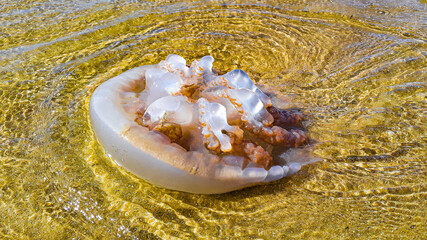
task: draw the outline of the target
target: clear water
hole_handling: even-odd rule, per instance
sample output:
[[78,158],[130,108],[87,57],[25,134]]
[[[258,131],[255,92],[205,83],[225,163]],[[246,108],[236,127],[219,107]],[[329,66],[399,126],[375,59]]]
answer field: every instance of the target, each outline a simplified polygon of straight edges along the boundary
[[[252,238],[425,239],[427,235],[427,150],[427,41],[427,1],[404,0],[400,1],[285,1],[180,1],[48,1],[37,0],[19,1],[0,1],[0,238],[19,239],[77,239],[218,238]],[[216,60],[213,67],[226,71],[238,68],[243,69],[259,83],[292,101],[308,118],[306,125],[311,137],[319,141],[312,154],[325,160],[305,167],[297,174],[274,183],[225,194],[209,196],[188,194],[154,187],[117,166],[105,153],[97,142],[91,129],[88,110],[90,96],[96,87],[108,79],[136,66],[157,63],[171,53],[179,54],[190,61],[210,53]]]

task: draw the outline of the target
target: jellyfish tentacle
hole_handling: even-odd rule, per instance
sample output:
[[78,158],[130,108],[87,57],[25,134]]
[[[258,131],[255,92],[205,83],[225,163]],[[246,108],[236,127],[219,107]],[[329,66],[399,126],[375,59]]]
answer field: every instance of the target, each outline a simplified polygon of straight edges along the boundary
[[[226,116],[226,110],[224,106],[218,103],[211,103],[204,98],[200,98],[198,101],[199,107],[199,120],[202,126],[202,133],[204,136],[204,142],[209,149],[217,151],[228,152],[232,151],[232,144],[237,141],[241,140],[243,136],[243,130],[236,126],[232,126],[228,124]],[[234,137],[231,139],[228,133]],[[225,131],[226,133],[222,132]]]
[[189,80],[191,79],[195,83],[197,84],[202,82],[203,80],[203,73],[204,69],[199,63],[199,61],[195,60],[194,60],[191,65],[190,68],[191,75]]
[[208,95],[212,95],[216,98],[225,98],[229,100],[237,111],[241,114],[241,119],[243,122],[247,122],[253,125],[257,128],[267,127],[272,124],[274,120],[270,113],[266,109],[258,98],[254,93],[247,89],[235,89],[223,88],[219,88],[214,91],[207,93]]
[[217,76],[207,83],[207,87],[212,87],[221,86],[226,87],[230,89],[246,89],[254,93],[257,97],[263,104],[267,108],[272,106],[271,99],[260,90],[253,82],[250,78],[244,71],[238,69],[227,73],[227,74],[221,76]]
[[159,65],[162,70],[168,71],[168,72],[177,74],[184,78],[188,77],[190,72],[189,68],[186,65],[186,60],[182,57],[178,55],[173,54],[169,54],[166,59],[161,61]]
[[161,98],[160,98],[148,106],[143,116],[143,124],[151,128],[163,122],[172,123],[182,125],[190,125],[193,121],[193,105],[188,101],[186,97],[182,96],[166,96]]
[[260,129],[253,126],[247,123],[244,124],[245,129],[255,134],[260,137],[265,141],[271,144],[278,145],[285,147],[298,147],[303,145],[307,143],[309,139],[305,132],[297,129],[292,129],[288,131],[285,129],[278,126],[269,127],[265,127]]
[[146,79],[146,87],[145,91],[147,96],[146,101],[148,106],[155,101],[163,97],[170,95],[177,95],[181,90],[183,84],[183,80],[180,76],[166,71],[161,69],[153,68],[146,71],[145,75]]
[[266,108],[272,105],[271,99],[261,91],[258,88],[254,83],[247,73],[242,70],[238,69],[236,69],[231,71],[224,75],[224,76],[227,80],[229,87],[233,89],[240,89],[244,88],[249,90],[253,92],[259,98]]
[[185,80],[187,80],[187,84],[191,85],[192,84],[196,84],[202,87],[205,83],[205,80],[208,79],[212,78],[213,73],[212,70],[213,62],[214,60],[212,56],[203,56],[199,61],[195,60],[191,63],[191,65],[189,69],[190,73],[190,76]]

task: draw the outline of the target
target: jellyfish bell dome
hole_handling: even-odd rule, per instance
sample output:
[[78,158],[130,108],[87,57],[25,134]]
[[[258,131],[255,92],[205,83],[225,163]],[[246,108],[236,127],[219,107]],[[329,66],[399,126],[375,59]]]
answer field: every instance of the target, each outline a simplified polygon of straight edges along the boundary
[[272,106],[270,98],[257,87],[246,73],[241,70],[235,70],[224,75],[217,75],[211,70],[214,59],[210,56],[206,56],[188,66],[185,59],[178,55],[169,55],[166,59],[155,65],[146,65],[129,70],[101,84],[93,93],[90,102],[90,115],[92,127],[99,142],[115,162],[137,176],[157,186],[191,193],[212,194],[223,193],[259,184],[277,180],[296,172],[309,161],[300,161],[293,152],[296,148],[307,144],[308,138],[302,129],[286,128],[302,121],[302,115],[296,112],[278,109]]

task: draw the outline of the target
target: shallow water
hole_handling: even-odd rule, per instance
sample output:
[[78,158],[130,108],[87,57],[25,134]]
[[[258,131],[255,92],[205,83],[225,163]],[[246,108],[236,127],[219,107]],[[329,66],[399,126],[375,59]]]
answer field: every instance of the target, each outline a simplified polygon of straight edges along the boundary
[[[427,235],[427,165],[426,158],[427,136],[427,68],[427,5],[425,1],[321,1],[206,1],[191,2],[149,1],[15,1],[0,0],[0,132],[0,238],[21,239],[57,239],[126,238],[130,239],[163,238],[302,238],[425,239]],[[210,53],[216,60],[213,67],[227,71],[240,67],[261,85],[279,92],[307,116],[306,126],[312,138],[318,140],[312,154],[325,160],[305,167],[295,175],[270,184],[221,195],[195,195],[157,188],[125,171],[108,158],[96,140],[90,126],[88,109],[90,96],[96,87],[106,80],[136,66],[157,63],[171,53],[177,53],[191,61]]]

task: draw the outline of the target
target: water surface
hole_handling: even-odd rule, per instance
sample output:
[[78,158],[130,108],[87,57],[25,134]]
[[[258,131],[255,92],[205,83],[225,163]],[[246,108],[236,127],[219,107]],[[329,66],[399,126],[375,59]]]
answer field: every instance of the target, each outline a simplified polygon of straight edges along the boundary
[[[406,0],[400,1],[334,1],[216,1],[181,2],[165,1],[84,1],[0,0],[0,238],[21,239],[68,239],[121,238],[128,239],[165,238],[258,238],[425,239],[427,235],[427,164],[426,160],[427,150],[427,68],[427,10],[425,1]],[[299,173],[276,182],[222,195],[196,195],[157,188],[125,171],[108,158],[91,131],[88,108],[90,96],[96,87],[108,79],[136,66],[157,63],[171,53],[179,54],[191,61],[210,53],[216,60],[213,67],[226,71],[238,68],[243,69],[258,83],[279,93],[307,116],[306,126],[312,138],[318,140],[312,154],[325,160],[305,167]]]

